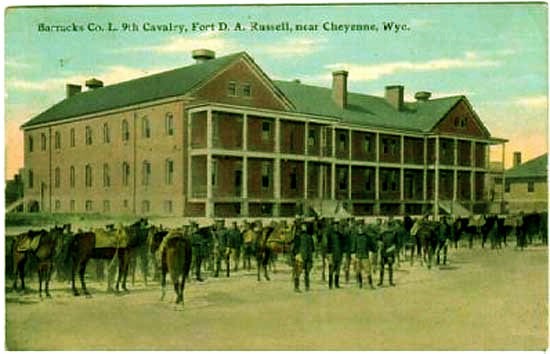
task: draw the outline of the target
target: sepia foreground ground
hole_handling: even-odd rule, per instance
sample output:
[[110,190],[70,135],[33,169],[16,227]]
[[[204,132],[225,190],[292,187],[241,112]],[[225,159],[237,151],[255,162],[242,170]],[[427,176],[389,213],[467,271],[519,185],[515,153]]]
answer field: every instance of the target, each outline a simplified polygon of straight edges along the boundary
[[[548,347],[548,253],[545,247],[532,247],[522,252],[509,247],[501,251],[452,249],[448,266],[429,270],[416,263],[413,267],[406,263],[396,274],[397,287],[359,290],[353,280],[341,289],[329,291],[318,270],[314,270],[312,291],[297,294],[292,291],[289,268],[281,264],[270,282],[257,282],[253,272],[240,271],[230,278],[208,278],[205,283],[188,282],[184,309],[175,305],[171,287],[164,302],[160,302],[158,284],[150,284],[146,289],[140,281],[128,295],[121,296],[105,293],[105,284],[90,282],[93,298],[75,298],[68,292],[68,284],[53,282],[53,299],[40,301],[36,292],[18,294],[10,292],[6,293],[6,347],[12,350],[106,349],[133,350],[169,349],[192,350],[272,349],[285,350],[402,350],[490,349],[543,350]],[[38,288],[35,278],[29,282],[32,289]]]

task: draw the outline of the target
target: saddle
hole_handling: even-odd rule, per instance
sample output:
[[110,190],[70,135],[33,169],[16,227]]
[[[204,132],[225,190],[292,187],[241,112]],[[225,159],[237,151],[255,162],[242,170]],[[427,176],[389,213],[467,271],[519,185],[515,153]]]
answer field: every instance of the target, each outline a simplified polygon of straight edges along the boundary
[[95,233],[95,248],[126,248],[128,245],[128,236],[126,232],[122,229],[115,230],[111,231],[107,231],[103,229],[96,229],[92,231]]
[[20,236],[20,238],[17,243],[17,252],[35,251],[37,250],[40,243],[42,232],[37,232],[29,231],[29,232]]

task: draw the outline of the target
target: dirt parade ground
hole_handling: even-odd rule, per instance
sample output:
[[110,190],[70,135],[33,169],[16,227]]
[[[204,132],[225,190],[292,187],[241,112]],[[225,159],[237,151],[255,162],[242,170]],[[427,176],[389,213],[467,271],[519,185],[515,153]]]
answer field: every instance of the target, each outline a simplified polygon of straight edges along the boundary
[[545,350],[548,346],[548,253],[545,247],[530,247],[523,251],[510,247],[496,251],[478,247],[473,249],[462,248],[450,250],[448,265],[429,270],[419,264],[402,264],[395,276],[396,287],[383,286],[375,290],[358,288],[353,277],[339,289],[329,290],[318,268],[314,269],[311,292],[294,293],[289,267],[280,262],[270,282],[256,280],[255,273],[240,270],[229,277],[214,278],[208,275],[205,282],[190,281],[185,292],[185,307],[176,306],[170,284],[164,303],[160,301],[159,285],[155,282],[145,287],[140,277],[128,295],[119,296],[106,292],[106,284],[90,281],[91,298],[72,296],[67,283],[53,282],[52,299],[39,301],[35,275],[29,281],[30,291],[24,295],[6,290],[6,347],[11,350],[100,350],[105,349],[128,350],[235,350],[444,350]]

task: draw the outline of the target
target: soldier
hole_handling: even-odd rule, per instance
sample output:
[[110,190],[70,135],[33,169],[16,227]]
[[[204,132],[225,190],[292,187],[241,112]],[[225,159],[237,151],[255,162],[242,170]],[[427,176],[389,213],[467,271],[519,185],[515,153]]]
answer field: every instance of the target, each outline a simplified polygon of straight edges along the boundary
[[194,264],[195,274],[196,280],[200,282],[204,281],[201,276],[201,268],[204,256],[205,256],[204,252],[205,246],[206,241],[203,236],[199,231],[198,225],[195,221],[191,221],[189,231],[191,236],[192,250],[193,266]]
[[446,264],[447,257],[448,241],[451,235],[451,225],[450,225],[447,217],[443,216],[440,218],[440,222],[437,229],[438,243],[436,252],[437,256],[437,264],[440,264],[440,253],[443,249],[443,264]]
[[215,270],[214,277],[218,277],[221,267],[221,263],[222,259],[225,259],[227,267],[226,273],[229,278],[229,264],[228,259],[227,238],[227,230],[224,225],[224,219],[220,219],[215,222],[214,241],[214,250],[215,266]]
[[234,221],[232,224],[232,228],[228,230],[227,236],[228,234],[227,244],[228,252],[226,260],[228,269],[227,272],[227,276],[229,276],[229,266],[231,259],[233,259],[234,265],[234,271],[238,271],[238,265],[240,258],[241,249],[243,242],[243,236],[241,232],[238,227],[237,222]]
[[243,249],[243,269],[251,271],[251,259],[254,254],[254,246],[256,235],[254,229],[254,224],[246,222],[245,225],[245,229],[243,237],[244,246]]
[[372,279],[370,266],[369,259],[369,251],[368,242],[369,240],[366,231],[366,226],[364,222],[358,224],[355,232],[356,234],[354,239],[352,239],[351,247],[351,258],[353,263],[357,281],[359,288],[363,288],[363,275],[362,273],[364,268],[368,273],[368,281],[370,286],[374,289]]
[[386,263],[388,266],[389,278],[389,282],[390,286],[395,286],[393,279],[393,264],[395,259],[396,245],[396,235],[394,222],[393,220],[389,220],[388,224],[383,227],[381,233],[379,237],[380,259],[380,276],[378,286],[382,286],[384,274],[384,270]]
[[329,267],[329,289],[332,289],[333,285],[337,288],[339,288],[339,276],[343,254],[342,253],[342,247],[341,245],[342,241],[341,237],[342,229],[341,231],[342,226],[335,219],[324,231],[323,238],[324,238],[323,242],[326,246],[327,256]]
[[346,283],[350,282],[349,281],[349,277],[351,261],[351,247],[353,242],[354,242],[353,238],[355,237],[356,229],[355,231],[356,226],[353,218],[349,218],[349,219],[343,222],[342,235],[341,233],[342,240],[342,244],[343,262],[345,278]]
[[295,237],[292,250],[292,253],[294,257],[294,289],[296,292],[300,292],[299,285],[299,280],[302,270],[304,271],[305,291],[309,291],[310,287],[310,281],[309,274],[311,270],[313,262],[313,257],[314,245],[313,236],[307,232],[307,226],[304,222],[299,225],[299,230]]

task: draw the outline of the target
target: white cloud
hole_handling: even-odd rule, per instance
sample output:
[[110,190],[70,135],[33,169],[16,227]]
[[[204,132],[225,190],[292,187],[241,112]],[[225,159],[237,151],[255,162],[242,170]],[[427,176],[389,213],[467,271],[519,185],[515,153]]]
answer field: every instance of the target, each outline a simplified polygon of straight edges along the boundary
[[16,69],[26,69],[31,67],[31,65],[27,63],[20,61],[21,60],[6,59],[5,63],[6,67]]
[[309,55],[317,52],[323,49],[323,45],[328,41],[325,39],[316,39],[304,38],[296,39],[292,38],[282,42],[278,42],[265,46],[260,47],[259,50],[267,53],[268,54],[280,57],[293,57],[297,56],[301,57]]
[[110,66],[105,68],[102,72],[92,73],[88,75],[76,75],[63,77],[59,77],[42,80],[34,80],[12,79],[7,82],[9,88],[25,91],[40,91],[44,92],[53,91],[64,89],[66,83],[80,84],[84,86],[85,81],[90,78],[94,77],[103,81],[105,85],[108,85],[137,78],[167,70],[164,68],[153,68],[147,70],[124,66]]
[[467,52],[463,58],[440,58],[422,62],[401,61],[369,65],[350,63],[338,63],[327,65],[326,68],[333,70],[340,69],[344,69],[350,72],[349,81],[370,81],[379,79],[382,77],[405,72],[420,72],[435,71],[459,69],[485,67],[495,67],[501,64],[499,61],[488,59],[483,59],[473,52]]
[[190,54],[192,50],[197,49],[206,48],[221,53],[227,53],[236,51],[237,45],[231,40],[222,37],[220,32],[206,32],[206,33],[193,37],[172,37],[166,42],[156,45],[124,48],[116,51],[131,52],[153,52],[159,54],[172,54],[185,53]]
[[541,95],[535,95],[537,96],[532,96],[520,97],[515,100],[515,104],[522,107],[534,109],[543,109],[547,108],[548,100],[547,96]]

